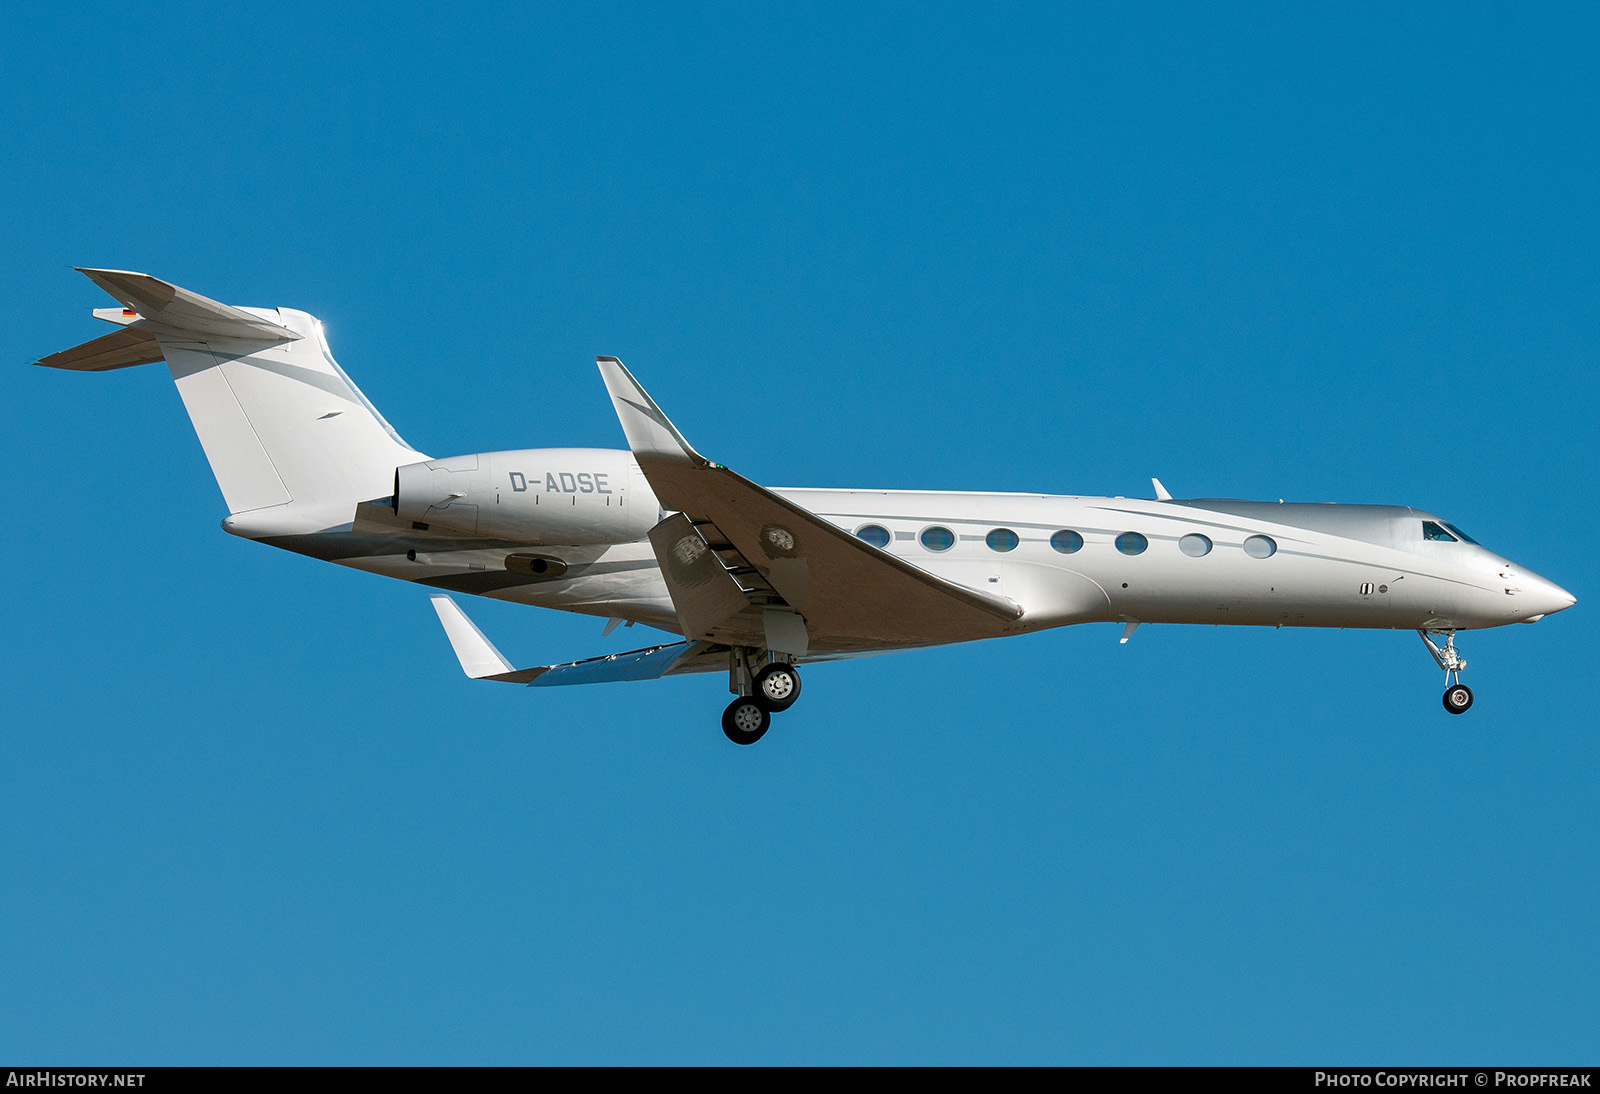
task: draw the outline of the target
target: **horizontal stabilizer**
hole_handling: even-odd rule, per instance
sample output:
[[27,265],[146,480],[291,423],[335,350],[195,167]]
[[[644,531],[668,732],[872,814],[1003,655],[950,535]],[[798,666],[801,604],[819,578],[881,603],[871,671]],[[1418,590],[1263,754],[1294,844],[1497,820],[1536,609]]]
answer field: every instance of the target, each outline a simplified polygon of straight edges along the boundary
[[671,674],[723,671],[727,668],[727,648],[700,642],[671,644],[561,664],[516,670],[500,653],[449,595],[435,594],[430,598],[464,671],[471,678],[528,684],[536,686],[556,686],[608,682],[648,680]]
[[54,368],[78,371],[105,371],[158,362],[164,359],[164,354],[154,336],[145,328],[133,325],[40,359],[35,364]]
[[279,513],[225,524],[230,533],[265,539],[290,526],[342,524],[359,502],[392,493],[395,469],[427,458],[407,446],[334,361],[317,318],[292,308],[244,308],[229,306],[143,273],[81,268],[85,275],[118,300],[119,306],[94,309],[94,317],[116,326],[114,332],[40,359],[37,365],[94,373],[165,361],[231,515],[287,506],[296,510],[291,518]]
[[175,331],[204,336],[256,339],[278,342],[298,340],[301,336],[285,326],[240,308],[229,306],[142,273],[124,271],[77,268],[127,308],[137,312],[147,323]]

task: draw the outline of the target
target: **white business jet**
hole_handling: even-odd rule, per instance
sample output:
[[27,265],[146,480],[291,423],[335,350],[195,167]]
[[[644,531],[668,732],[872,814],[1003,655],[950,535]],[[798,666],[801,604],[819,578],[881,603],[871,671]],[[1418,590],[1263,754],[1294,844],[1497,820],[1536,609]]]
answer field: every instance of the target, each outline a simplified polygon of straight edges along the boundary
[[679,633],[682,642],[557,665],[518,669],[507,661],[444,591],[431,600],[468,677],[538,686],[642,680],[680,673],[726,672],[734,699],[723,714],[724,733],[736,743],[753,744],[800,695],[799,664],[1010,635],[1087,622],[1121,622],[1124,643],[1142,622],[1415,629],[1446,676],[1445,708],[1458,715],[1473,705],[1455,632],[1539,620],[1576,602],[1566,590],[1487,549],[1437,515],[1403,506],[1268,503],[1218,499],[1174,500],[1156,479],[1154,500],[998,493],[765,488],[698,454],[617,358],[596,358],[630,450],[551,448],[431,458],[407,446],[334,361],[317,319],[301,311],[226,306],[142,273],[85,269],[121,306],[93,312],[120,329],[36,363],[81,372],[166,361],[230,510],[222,526],[233,534],[329,561],[446,590],[594,615]]

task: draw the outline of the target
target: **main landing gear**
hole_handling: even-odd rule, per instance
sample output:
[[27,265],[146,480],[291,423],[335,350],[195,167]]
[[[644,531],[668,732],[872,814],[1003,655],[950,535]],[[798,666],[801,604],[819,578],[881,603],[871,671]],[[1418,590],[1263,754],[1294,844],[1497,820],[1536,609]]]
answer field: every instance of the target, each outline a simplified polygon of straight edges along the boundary
[[736,744],[749,745],[759,740],[770,727],[772,714],[786,710],[797,701],[801,690],[800,675],[794,665],[782,660],[775,660],[751,672],[751,661],[760,651],[741,648],[730,651],[730,688],[738,695],[723,713],[722,724],[725,735]]
[[[1466,668],[1466,662],[1459,654],[1454,645],[1455,635],[1454,630],[1442,632],[1419,630],[1420,635],[1437,663],[1445,671],[1447,687],[1442,699],[1445,709],[1453,714],[1463,714],[1473,705],[1473,694],[1470,688],[1460,682],[1459,673]],[[1446,641],[1442,647],[1434,640],[1442,635]]]

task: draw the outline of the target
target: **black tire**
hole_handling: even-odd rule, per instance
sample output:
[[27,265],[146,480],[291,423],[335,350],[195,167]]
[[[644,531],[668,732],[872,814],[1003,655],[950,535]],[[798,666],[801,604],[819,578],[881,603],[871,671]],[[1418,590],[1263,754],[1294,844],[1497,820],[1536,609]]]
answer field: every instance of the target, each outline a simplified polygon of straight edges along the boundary
[[1473,694],[1468,686],[1457,684],[1446,689],[1443,696],[1443,704],[1446,710],[1453,714],[1463,714],[1473,705]]
[[730,741],[742,745],[750,745],[761,739],[771,725],[770,711],[753,697],[738,697],[726,708],[722,717],[723,731]]
[[794,704],[800,696],[801,688],[800,674],[795,666],[781,663],[771,663],[759,670],[753,678],[752,685],[754,697],[774,713],[786,710]]

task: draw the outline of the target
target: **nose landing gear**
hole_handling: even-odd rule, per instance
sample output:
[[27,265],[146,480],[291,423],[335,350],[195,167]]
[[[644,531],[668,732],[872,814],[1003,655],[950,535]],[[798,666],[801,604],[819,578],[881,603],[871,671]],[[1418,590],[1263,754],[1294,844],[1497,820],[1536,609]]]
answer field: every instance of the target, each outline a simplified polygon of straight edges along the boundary
[[[1460,682],[1459,673],[1466,668],[1466,662],[1459,654],[1455,647],[1455,634],[1454,630],[1442,632],[1419,630],[1420,635],[1437,663],[1446,674],[1447,687],[1441,699],[1446,710],[1453,714],[1464,714],[1473,704],[1473,694],[1470,688]],[[1442,647],[1434,640],[1441,635],[1446,639]]]

